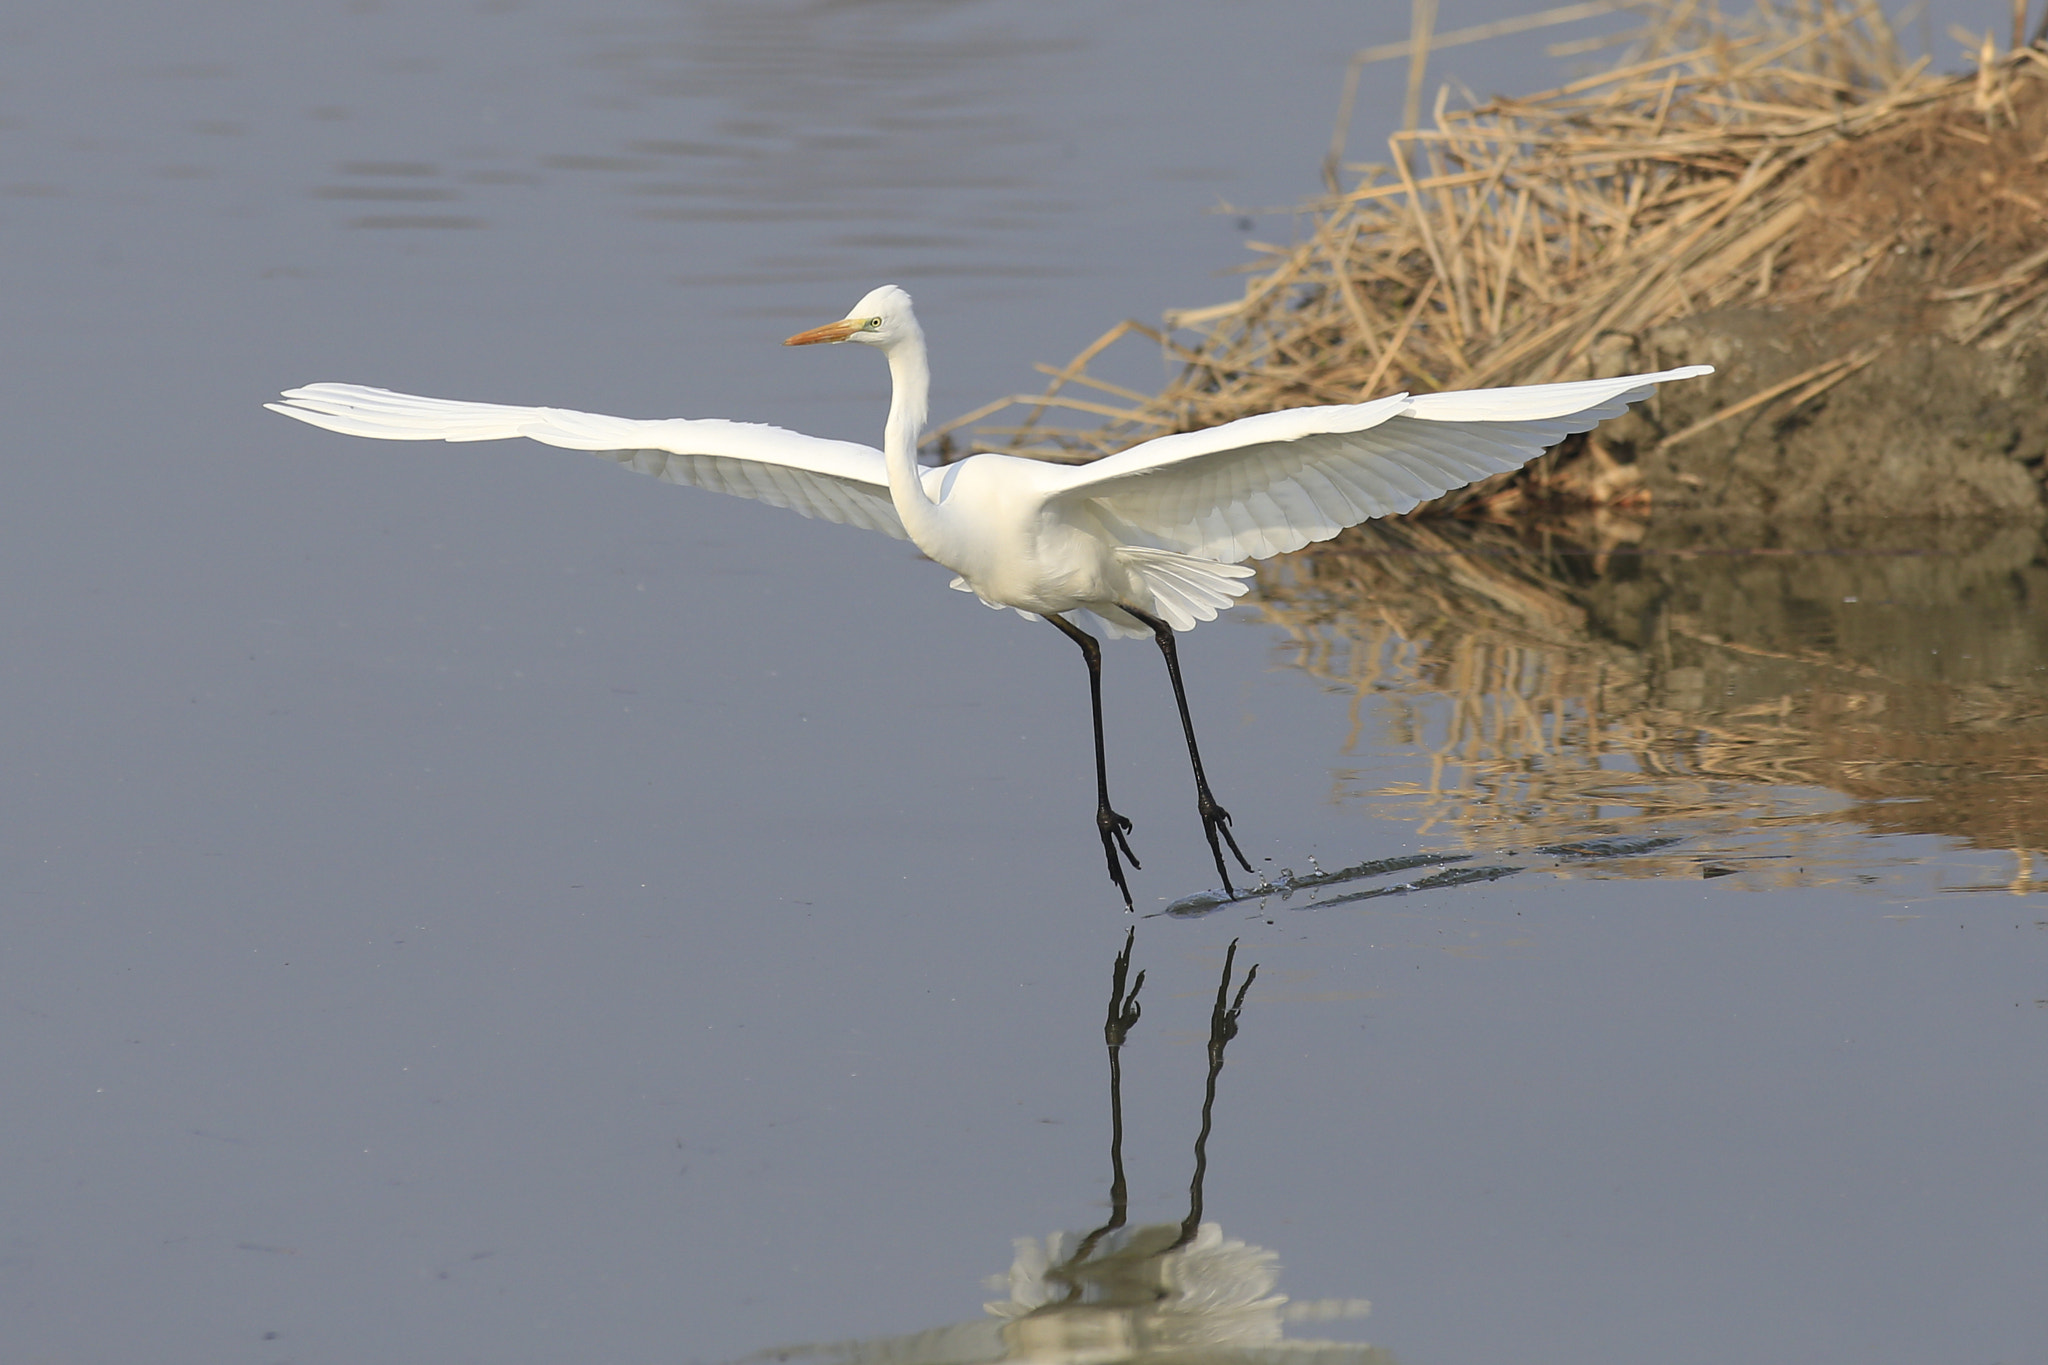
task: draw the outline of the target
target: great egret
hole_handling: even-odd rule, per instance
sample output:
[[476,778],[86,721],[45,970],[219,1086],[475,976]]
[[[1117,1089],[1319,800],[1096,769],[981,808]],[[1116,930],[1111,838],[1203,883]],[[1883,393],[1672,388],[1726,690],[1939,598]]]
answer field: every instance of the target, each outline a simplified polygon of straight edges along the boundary
[[1396,394],[1360,404],[1299,407],[1154,439],[1089,464],[1074,466],[984,453],[941,468],[920,468],[916,449],[926,415],[929,376],[924,339],[906,291],[885,285],[865,295],[845,318],[787,338],[787,346],[854,341],[880,349],[891,367],[892,398],[881,450],[762,425],[711,419],[634,420],[559,409],[450,401],[330,382],[289,390],[269,409],[336,432],[383,439],[469,441],[518,437],[603,454],[638,471],[905,538],[957,575],[950,584],[990,605],[1049,621],[1080,647],[1089,671],[1098,793],[1096,821],[1110,877],[1130,909],[1132,896],[1118,854],[1139,866],[1128,844],[1131,821],[1112,809],[1107,792],[1097,635],[1152,637],[1163,653],[1186,737],[1205,835],[1226,891],[1234,896],[1222,844],[1251,872],[1203,770],[1172,637],[1232,604],[1255,571],[1240,562],[1289,552],[1372,518],[1398,513],[1475,480],[1516,468],[1569,434],[1584,431],[1652,393],[1657,383],[1711,372],[1703,365],[1611,379],[1423,395]]

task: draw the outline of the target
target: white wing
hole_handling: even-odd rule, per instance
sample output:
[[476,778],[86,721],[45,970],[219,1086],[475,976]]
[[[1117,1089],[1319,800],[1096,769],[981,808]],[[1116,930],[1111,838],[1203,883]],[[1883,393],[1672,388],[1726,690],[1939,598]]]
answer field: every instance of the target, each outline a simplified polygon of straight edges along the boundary
[[890,498],[882,452],[856,443],[816,438],[772,426],[713,419],[636,420],[543,407],[519,407],[427,398],[354,385],[317,384],[284,392],[284,402],[265,405],[271,410],[343,434],[386,439],[472,441],[524,437],[555,446],[598,453],[628,467],[663,479],[754,499],[814,517],[879,531],[899,539],[908,539]]
[[1372,518],[1409,511],[1421,503],[1481,478],[1513,470],[1572,433],[1582,432],[1651,394],[1658,383],[1710,373],[1711,366],[1692,366],[1660,372],[1589,381],[1383,398],[1365,404],[1300,408],[1246,418],[1202,431],[1161,437],[1073,470],[1052,500],[1056,504],[1089,503],[1109,525],[1161,548],[1231,563],[1289,552]]

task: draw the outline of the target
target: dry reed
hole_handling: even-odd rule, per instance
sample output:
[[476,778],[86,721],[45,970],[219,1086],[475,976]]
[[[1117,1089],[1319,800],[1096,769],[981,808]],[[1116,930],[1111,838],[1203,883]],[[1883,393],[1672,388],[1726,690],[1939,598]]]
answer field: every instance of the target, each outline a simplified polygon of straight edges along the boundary
[[[1781,0],[1734,18],[1691,0],[1640,0],[1645,23],[1614,67],[1541,94],[1456,108],[1439,92],[1431,125],[1394,134],[1386,163],[1346,166],[1356,183],[1308,208],[1297,244],[1262,247],[1239,299],[1168,315],[1164,329],[1124,321],[1057,370],[1043,392],[995,402],[934,432],[946,456],[990,448],[1074,462],[1154,437],[1292,405],[1355,402],[1379,392],[1540,382],[1627,372],[1652,328],[1713,308],[1773,306],[1813,314],[1882,313],[1882,328],[1844,328],[1838,356],[1761,392],[1732,394],[1708,417],[1657,438],[1667,445],[1759,408],[1788,413],[1874,361],[1900,337],[1930,334],[1993,350],[2039,335],[2048,301],[2048,54],[2035,45],[1976,44],[1974,73],[1933,75],[1925,59],[1907,64],[1875,0]],[[1446,499],[1484,498],[1496,513],[1530,501],[1621,505],[1642,495],[1632,451],[1582,439],[1504,488],[1500,481]],[[1133,335],[1155,343],[1182,368],[1160,394],[1144,395],[1093,376],[1088,367],[1108,346]],[[958,439],[961,430],[1021,404],[1024,418]],[[1101,419],[1086,429],[1048,424],[1054,410]]]

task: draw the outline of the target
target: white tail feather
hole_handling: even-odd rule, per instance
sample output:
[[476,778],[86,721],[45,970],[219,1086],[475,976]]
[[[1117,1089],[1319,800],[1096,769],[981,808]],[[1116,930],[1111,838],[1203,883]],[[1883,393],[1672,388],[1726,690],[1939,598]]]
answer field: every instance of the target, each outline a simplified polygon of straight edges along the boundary
[[1135,573],[1151,595],[1151,604],[1132,603],[1163,619],[1176,630],[1187,631],[1199,622],[1211,620],[1249,590],[1245,581],[1256,574],[1252,568],[1150,547],[1125,545],[1113,551],[1118,561]]

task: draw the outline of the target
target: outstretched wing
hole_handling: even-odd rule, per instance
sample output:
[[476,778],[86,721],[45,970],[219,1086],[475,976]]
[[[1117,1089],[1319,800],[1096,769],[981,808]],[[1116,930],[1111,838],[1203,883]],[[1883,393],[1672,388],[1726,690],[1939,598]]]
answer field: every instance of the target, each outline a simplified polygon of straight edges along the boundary
[[1582,432],[1651,394],[1658,383],[1710,373],[1711,366],[1692,366],[1660,372],[1589,381],[1382,398],[1365,404],[1300,408],[1251,417],[1201,431],[1161,437],[1072,470],[1054,501],[1091,503],[1100,514],[1161,548],[1231,563],[1289,552],[1372,518],[1409,511],[1421,503],[1481,478],[1513,470],[1572,433]]
[[335,432],[372,438],[461,442],[524,437],[555,446],[598,453],[628,467],[663,479],[754,499],[808,516],[876,530],[899,539],[908,538],[891,501],[882,452],[856,443],[816,438],[772,426],[713,419],[635,420],[552,408],[507,406],[430,398],[353,385],[317,384],[287,391],[268,409]]

